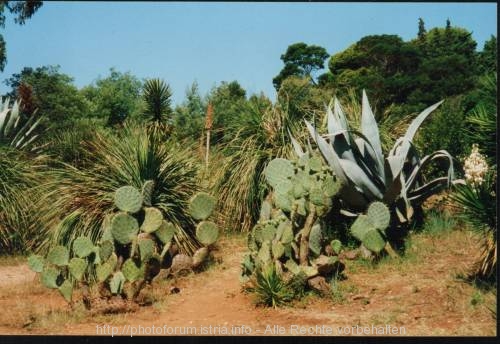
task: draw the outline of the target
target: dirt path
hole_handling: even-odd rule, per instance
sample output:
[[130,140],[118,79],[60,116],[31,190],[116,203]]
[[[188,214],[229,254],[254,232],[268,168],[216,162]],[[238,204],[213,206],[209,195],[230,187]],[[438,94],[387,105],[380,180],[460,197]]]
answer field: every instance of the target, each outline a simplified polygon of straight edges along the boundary
[[[406,335],[496,335],[496,323],[486,306],[492,299],[485,299],[476,306],[471,306],[471,300],[477,291],[469,285],[457,279],[457,273],[465,270],[474,261],[477,248],[474,244],[462,245],[475,242],[467,232],[457,231],[441,238],[419,237],[413,248],[416,253],[400,263],[385,263],[375,268],[350,261],[347,266],[347,279],[338,285],[342,288],[334,298],[309,297],[291,307],[276,309],[255,307],[251,295],[243,293],[238,279],[240,262],[245,250],[243,238],[225,238],[215,254],[219,262],[204,272],[160,283],[155,286],[153,293],[159,301],[149,307],[141,307],[136,313],[90,317],[84,314],[69,314],[68,308],[57,292],[44,289],[37,281],[33,284],[33,274],[25,267],[0,267],[0,306],[11,311],[10,315],[0,313],[0,334],[113,334],[136,334],[158,331],[154,334],[225,334],[248,335],[275,334],[296,335],[301,331],[315,330],[315,334],[326,334],[337,335],[338,327],[373,326],[383,327],[387,325],[404,329]],[[179,293],[165,296],[173,286],[180,289]],[[326,332],[330,328],[332,333]]]

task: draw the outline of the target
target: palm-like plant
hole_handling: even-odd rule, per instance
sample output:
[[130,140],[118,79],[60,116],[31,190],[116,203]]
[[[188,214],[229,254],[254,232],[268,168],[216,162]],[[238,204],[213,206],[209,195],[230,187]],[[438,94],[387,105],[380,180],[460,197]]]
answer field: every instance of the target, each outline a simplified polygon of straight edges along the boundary
[[173,111],[171,107],[171,101],[172,93],[169,85],[162,80],[158,79],[151,79],[146,81],[144,85],[143,98],[146,106],[145,113],[148,116],[155,122],[160,123],[171,118]]
[[10,107],[10,101],[8,97],[2,102],[0,102],[0,144],[6,145],[18,149],[25,149],[30,148],[32,144],[39,136],[35,131],[41,120],[41,116],[35,116],[35,114],[27,117],[22,115],[20,112],[20,101],[15,101],[12,107]]
[[39,213],[39,209],[34,202],[42,196],[38,187],[42,176],[41,172],[44,168],[44,158],[42,157],[29,159],[23,152],[7,147],[0,147],[0,253],[24,252],[29,251],[35,248],[40,240],[46,233],[37,219]]
[[234,138],[220,149],[225,157],[219,165],[215,167],[215,189],[219,199],[219,211],[224,217],[225,226],[234,230],[249,231],[258,219],[259,215],[260,203],[268,192],[263,173],[264,169],[268,162],[277,157],[285,157],[293,152],[292,144],[288,132],[293,132],[296,136],[300,133],[298,125],[301,118],[291,118],[288,111],[279,104],[267,107],[263,112],[255,105],[250,104],[245,110],[245,116],[240,116],[237,122],[230,124],[229,130],[234,133]]
[[165,218],[175,224],[178,229],[175,240],[181,251],[191,253],[199,246],[194,236],[194,224],[187,210],[188,199],[198,190],[196,178],[198,168],[196,159],[192,155],[190,147],[179,147],[173,142],[164,142],[157,133],[148,131],[143,127],[132,127],[126,126],[119,135],[105,135],[97,134],[96,139],[85,146],[89,159],[84,170],[65,164],[51,171],[55,181],[47,187],[47,191],[46,222],[54,228],[48,244],[60,244],[67,245],[78,236],[85,235],[89,236],[95,241],[100,237],[102,220],[113,210],[113,197],[115,190],[124,185],[131,185],[139,189],[143,188],[146,181],[152,180],[155,184],[152,196],[152,205],[162,210]]

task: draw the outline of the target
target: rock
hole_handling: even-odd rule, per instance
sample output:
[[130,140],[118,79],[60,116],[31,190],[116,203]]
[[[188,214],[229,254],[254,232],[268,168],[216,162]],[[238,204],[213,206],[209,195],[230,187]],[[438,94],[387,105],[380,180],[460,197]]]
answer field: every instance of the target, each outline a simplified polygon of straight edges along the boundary
[[309,278],[308,283],[309,287],[323,295],[325,295],[329,294],[331,290],[329,285],[326,281],[324,277],[320,276],[315,276],[317,277]]
[[359,253],[359,251],[357,250],[349,250],[351,251],[343,252],[341,253],[340,257],[343,258],[350,260],[354,260],[358,257]]
[[184,254],[178,254],[174,256],[172,263],[171,269],[171,273],[177,275],[185,273],[191,271],[193,263],[193,259],[189,256]]

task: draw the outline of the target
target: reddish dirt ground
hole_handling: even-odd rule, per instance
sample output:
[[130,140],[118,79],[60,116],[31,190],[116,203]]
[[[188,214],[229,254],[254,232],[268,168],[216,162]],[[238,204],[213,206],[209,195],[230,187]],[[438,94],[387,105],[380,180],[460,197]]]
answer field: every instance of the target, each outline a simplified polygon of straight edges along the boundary
[[[182,334],[195,328],[198,334],[226,334],[255,335],[307,335],[308,330],[316,330],[312,334],[339,335],[337,327],[374,326],[380,330],[388,325],[394,329],[404,327],[404,333],[393,333],[399,335],[469,335],[496,336],[496,321],[487,307],[493,304],[496,309],[496,297],[490,293],[479,297],[475,288],[457,278],[457,274],[464,272],[476,259],[477,246],[470,233],[463,231],[455,231],[445,236],[437,237],[419,235],[413,241],[412,254],[400,262],[384,262],[376,267],[352,261],[347,262],[346,280],[339,283],[343,291],[333,298],[308,297],[290,307],[276,309],[256,307],[251,295],[242,292],[238,278],[240,262],[245,250],[243,237],[223,238],[215,255],[219,262],[204,272],[157,283],[152,294],[158,299],[152,306],[142,307],[136,312],[127,314],[90,316],[81,311],[71,312],[57,291],[47,290],[40,285],[36,277],[25,265],[0,267],[0,308],[10,311],[0,313],[0,334],[49,334],[94,335],[129,334],[141,331],[151,332],[155,326],[157,334]],[[166,295],[172,286],[179,287],[180,293]],[[473,296],[483,301],[474,306],[470,303]],[[290,332],[303,329],[306,333]],[[266,332],[266,328],[274,330]]]

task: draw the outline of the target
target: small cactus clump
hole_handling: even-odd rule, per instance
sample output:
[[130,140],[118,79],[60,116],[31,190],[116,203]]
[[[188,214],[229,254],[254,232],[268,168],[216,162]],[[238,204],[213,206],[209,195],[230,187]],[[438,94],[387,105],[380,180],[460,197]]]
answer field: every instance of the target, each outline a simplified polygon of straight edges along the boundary
[[389,226],[391,218],[389,209],[383,202],[375,201],[370,204],[367,210],[366,214],[360,214],[351,226],[351,234],[362,243],[364,247],[378,255],[387,245],[387,241],[386,230]]
[[[41,274],[41,282],[48,288],[58,289],[65,299],[71,304],[74,287],[98,283],[101,297],[119,296],[124,299],[135,301],[146,284],[150,284],[163,268],[177,269],[175,262],[183,261],[183,270],[199,268],[208,258],[211,246],[217,241],[219,233],[217,226],[212,222],[206,220],[211,214],[215,206],[215,199],[204,192],[192,196],[189,207],[193,220],[203,220],[196,228],[196,236],[200,245],[192,257],[182,254],[178,254],[174,244],[177,231],[177,227],[165,218],[162,211],[152,205],[152,195],[154,191],[154,183],[149,181],[144,184],[142,192],[131,186],[125,186],[117,189],[114,195],[114,203],[117,211],[104,217],[102,224],[102,235],[96,244],[89,237],[78,237],[72,243],[70,250],[63,246],[56,246],[49,251],[46,257],[35,255],[28,257],[28,264],[32,270]],[[179,259],[185,256],[189,259]]]
[[272,191],[262,203],[259,221],[248,235],[248,246],[251,252],[243,259],[241,279],[243,283],[256,284],[258,273],[273,265],[277,275],[287,281],[296,280],[298,275],[305,276],[304,282],[314,278],[325,278],[341,272],[345,266],[340,262],[338,255],[341,249],[340,241],[335,241],[335,249],[326,252],[325,248],[333,238],[329,239],[326,233],[324,221],[327,214],[332,210],[333,200],[341,188],[340,184],[320,157],[307,153],[294,161],[281,158],[274,159],[268,165],[264,173],[267,183],[272,187]]

